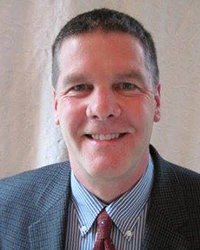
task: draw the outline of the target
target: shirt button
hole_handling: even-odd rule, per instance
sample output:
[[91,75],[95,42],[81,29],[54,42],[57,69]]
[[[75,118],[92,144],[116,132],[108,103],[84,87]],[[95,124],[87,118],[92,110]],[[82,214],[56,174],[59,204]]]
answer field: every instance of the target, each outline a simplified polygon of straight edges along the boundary
[[126,236],[129,237],[130,237],[134,234],[133,233],[131,230],[127,230],[126,232]]
[[86,226],[82,226],[80,229],[83,234],[87,232],[87,227]]

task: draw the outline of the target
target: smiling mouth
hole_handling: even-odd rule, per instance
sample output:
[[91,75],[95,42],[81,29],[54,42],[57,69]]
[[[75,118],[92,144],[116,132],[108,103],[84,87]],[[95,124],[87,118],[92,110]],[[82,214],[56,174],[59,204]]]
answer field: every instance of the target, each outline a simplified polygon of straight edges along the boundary
[[107,141],[117,139],[122,137],[126,135],[128,133],[113,133],[109,134],[86,134],[86,135],[89,139],[94,140]]

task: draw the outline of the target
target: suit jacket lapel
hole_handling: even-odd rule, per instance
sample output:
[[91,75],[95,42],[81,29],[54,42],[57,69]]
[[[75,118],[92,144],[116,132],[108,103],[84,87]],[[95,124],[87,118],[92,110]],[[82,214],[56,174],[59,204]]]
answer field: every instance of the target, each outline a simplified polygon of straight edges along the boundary
[[151,154],[153,158],[155,169],[154,183],[150,200],[150,204],[147,219],[143,244],[143,249],[147,250],[154,249],[166,249],[170,250],[181,249],[189,249],[189,244],[186,240],[183,234],[184,230],[184,225],[186,225],[188,220],[187,216],[186,206],[181,188],[171,165],[171,164],[161,159],[156,151],[151,147]]
[[69,170],[65,167],[66,168],[60,168],[57,175],[47,186],[37,203],[38,209],[38,213],[37,218],[33,224],[29,228],[30,249],[57,250],[64,249],[66,234],[67,210],[67,202],[69,199],[70,187],[69,189],[70,181],[70,174]]

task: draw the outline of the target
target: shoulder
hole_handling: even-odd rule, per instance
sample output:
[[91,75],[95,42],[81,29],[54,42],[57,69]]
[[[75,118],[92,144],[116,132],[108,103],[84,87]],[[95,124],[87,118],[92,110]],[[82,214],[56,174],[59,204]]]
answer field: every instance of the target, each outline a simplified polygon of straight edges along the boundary
[[70,174],[70,168],[68,162],[62,162],[64,163],[59,163],[46,166],[40,168],[35,170],[29,171],[10,177],[0,180],[0,207],[7,205],[8,209],[14,207],[15,205],[20,206],[24,204],[32,204],[34,205],[47,187],[49,185],[52,189],[59,183],[61,178],[65,178],[67,179]]
[[[155,176],[156,180],[161,180],[163,184],[166,183],[170,183],[176,185],[180,187],[187,192],[190,192],[195,193],[195,191],[200,191],[200,174],[189,169],[190,168],[185,168],[181,166],[172,163],[162,158],[156,150],[151,145],[150,149],[151,155],[153,159],[155,170]],[[198,196],[200,200],[200,192],[198,192]]]
[[64,162],[43,167],[36,170],[30,171],[7,178],[0,181],[0,240],[5,249],[11,249],[14,245],[16,249],[29,249],[29,233],[28,228],[41,218],[57,204],[64,204],[69,193],[70,173],[69,162]]

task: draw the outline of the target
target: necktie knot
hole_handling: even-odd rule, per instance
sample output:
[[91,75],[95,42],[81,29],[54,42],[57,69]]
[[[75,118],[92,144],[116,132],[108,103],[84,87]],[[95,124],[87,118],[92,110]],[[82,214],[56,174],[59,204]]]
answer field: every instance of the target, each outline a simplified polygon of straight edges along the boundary
[[98,215],[97,220],[97,232],[96,241],[93,250],[115,250],[114,246],[111,241],[110,236],[112,225],[112,221],[108,214],[107,214],[105,210],[104,210]]
[[108,214],[107,214],[105,210],[103,210],[99,215],[97,219],[97,239],[108,239],[110,238],[110,234],[112,226],[112,221]]

